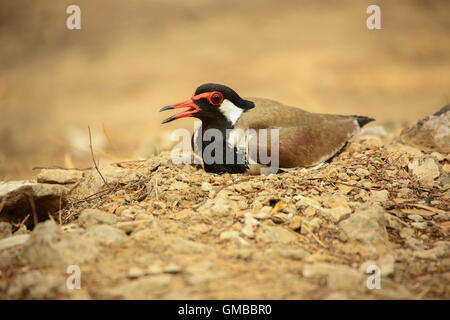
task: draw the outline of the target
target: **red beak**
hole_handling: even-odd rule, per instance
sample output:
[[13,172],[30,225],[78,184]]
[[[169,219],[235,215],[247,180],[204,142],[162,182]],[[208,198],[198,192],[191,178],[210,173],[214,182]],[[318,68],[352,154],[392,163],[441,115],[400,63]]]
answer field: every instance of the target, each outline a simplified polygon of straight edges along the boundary
[[174,115],[164,120],[162,123],[167,123],[180,118],[189,117],[198,112],[199,110],[198,106],[194,103],[192,99],[190,99],[183,102],[172,105],[166,106],[160,109],[160,112],[163,111],[171,109],[184,108],[188,108],[188,109],[180,113]]
[[195,113],[199,112],[199,108],[194,102],[194,100],[197,100],[208,97],[210,93],[203,93],[198,95],[194,96],[190,99],[183,102],[172,105],[166,106],[160,109],[160,113],[162,111],[173,109],[184,108],[188,108],[188,109],[180,113],[174,115],[166,119],[162,122],[162,124],[170,122],[174,120],[186,117],[190,117],[191,116]]

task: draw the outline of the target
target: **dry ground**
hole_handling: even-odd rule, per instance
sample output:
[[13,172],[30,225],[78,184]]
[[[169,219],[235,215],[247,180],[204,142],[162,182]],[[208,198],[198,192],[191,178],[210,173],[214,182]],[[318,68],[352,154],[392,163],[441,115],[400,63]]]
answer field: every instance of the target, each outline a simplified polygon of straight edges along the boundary
[[[449,188],[449,158],[437,153],[426,155],[418,149],[401,144],[392,139],[366,137],[353,140],[344,152],[320,170],[295,170],[271,176],[221,175],[210,174],[190,165],[174,165],[167,153],[144,161],[129,161],[99,167],[108,184],[108,188],[96,170],[86,170],[78,181],[67,186],[71,190],[67,205],[49,221],[37,225],[26,244],[3,251],[0,261],[3,265],[0,298],[58,298],[193,299],[450,299]],[[439,176],[434,180],[415,174],[414,159],[429,160]],[[81,268],[81,290],[66,290],[67,268],[71,264]],[[366,270],[373,263],[381,268],[381,289],[368,289]],[[46,170],[39,175],[41,182],[50,181],[56,170]],[[30,234],[19,227],[18,234]]]

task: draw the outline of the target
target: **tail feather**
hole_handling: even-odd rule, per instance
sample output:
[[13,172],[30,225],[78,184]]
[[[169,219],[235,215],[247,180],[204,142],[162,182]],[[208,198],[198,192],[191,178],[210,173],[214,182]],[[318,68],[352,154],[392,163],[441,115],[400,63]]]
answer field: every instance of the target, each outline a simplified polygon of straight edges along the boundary
[[350,116],[352,117],[357,121],[360,128],[369,123],[376,120],[373,118],[368,117],[364,116],[361,116],[354,115]]

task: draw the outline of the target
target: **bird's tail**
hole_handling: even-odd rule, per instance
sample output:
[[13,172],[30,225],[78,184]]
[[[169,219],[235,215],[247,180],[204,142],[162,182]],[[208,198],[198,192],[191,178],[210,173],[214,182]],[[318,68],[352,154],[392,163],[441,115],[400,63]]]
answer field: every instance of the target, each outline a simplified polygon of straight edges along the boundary
[[368,123],[369,123],[376,120],[375,119],[370,117],[362,116],[353,115],[350,117],[352,117],[357,121],[360,128],[361,128]]

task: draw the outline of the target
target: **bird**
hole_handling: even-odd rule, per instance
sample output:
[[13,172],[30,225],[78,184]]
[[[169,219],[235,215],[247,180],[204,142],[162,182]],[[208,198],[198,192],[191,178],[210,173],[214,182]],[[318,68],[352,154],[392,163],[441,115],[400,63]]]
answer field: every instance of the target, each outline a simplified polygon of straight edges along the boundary
[[[162,124],[186,117],[193,117],[199,119],[202,124],[193,134],[191,140],[191,146],[203,160],[203,167],[206,172],[221,174],[226,173],[242,173],[261,174],[263,170],[269,167],[268,163],[262,161],[260,152],[265,151],[267,155],[277,152],[277,167],[269,173],[276,173],[283,169],[302,168],[319,168],[343,150],[350,138],[359,132],[360,128],[375,119],[364,116],[313,113],[296,107],[288,106],[276,101],[264,98],[242,98],[232,89],[225,85],[213,83],[206,83],[199,86],[191,98],[183,102],[163,107],[160,111],[183,108],[187,109],[164,120]],[[212,157],[218,161],[213,162],[204,155],[207,150],[211,151],[211,144],[219,142],[224,146],[222,150],[216,149],[212,150]],[[220,133],[219,138],[209,140],[204,138],[211,129],[216,133]],[[265,138],[270,140],[271,136],[278,138],[276,146],[269,144]],[[242,138],[242,132],[257,132],[253,136]],[[258,133],[265,130],[270,133],[261,137]],[[229,152],[233,157],[226,158]],[[250,152],[253,145],[255,152]]]

